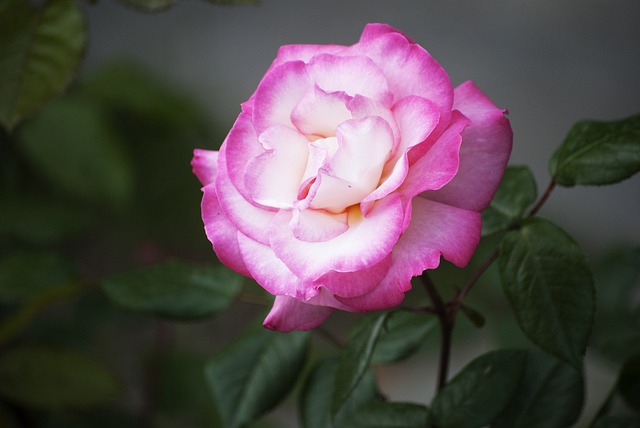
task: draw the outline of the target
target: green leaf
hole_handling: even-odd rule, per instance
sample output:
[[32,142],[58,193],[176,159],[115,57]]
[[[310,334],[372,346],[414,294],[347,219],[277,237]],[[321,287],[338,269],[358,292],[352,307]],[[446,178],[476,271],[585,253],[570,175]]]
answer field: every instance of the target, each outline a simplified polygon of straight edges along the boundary
[[635,297],[640,287],[640,248],[631,248],[616,251],[608,255],[594,266],[594,278],[597,290],[596,312],[591,343],[596,350],[613,361],[621,364],[632,355],[640,352],[640,301]]
[[339,368],[338,366],[336,381],[334,385],[333,397],[331,413],[334,418],[340,411],[342,407],[356,388],[369,368],[376,343],[383,329],[384,324],[389,316],[390,312],[383,312],[375,317],[376,320],[360,331],[349,341],[346,348],[342,353]]
[[640,428],[640,418],[636,417],[609,416],[608,416],[599,419],[593,424],[592,428]]
[[316,365],[305,381],[298,403],[301,422],[304,428],[350,428],[345,422],[353,412],[365,404],[375,399],[375,384],[373,376],[369,369],[363,377],[347,400],[341,407],[340,411],[332,418],[331,414],[332,398],[338,367],[340,363],[339,357],[322,360]]
[[478,311],[463,303],[460,307],[461,311],[472,323],[476,328],[481,328],[485,325],[486,321],[485,317]]
[[263,329],[259,329],[240,339],[211,360],[206,367],[206,377],[214,398],[216,406],[225,428],[242,427],[255,420],[274,407],[287,395],[297,380],[304,365],[308,349],[309,338],[307,332],[295,332],[284,334]]
[[640,412],[640,354],[636,354],[627,360],[623,366],[618,379],[617,388],[621,395],[629,406],[639,412]]
[[49,408],[74,407],[84,407],[91,406],[109,401],[119,394],[120,386],[109,372],[100,364],[86,356],[67,350],[24,346],[6,350],[0,357],[0,395],[9,400],[22,405]]
[[559,185],[567,187],[578,185],[604,185],[619,182],[632,176],[640,170],[640,114],[622,120],[609,122],[591,121],[582,121],[575,124],[572,128],[562,144],[553,155],[550,161],[549,168],[550,174]]
[[440,428],[478,428],[487,425],[501,413],[512,397],[517,388],[524,369],[526,358],[525,350],[499,350],[482,355],[474,360],[452,379],[434,399],[431,407],[434,424]]
[[536,345],[577,368],[581,367],[589,336],[594,312],[594,287],[588,264],[581,249],[570,236],[549,221],[538,218],[532,218],[524,223],[520,230],[511,232],[505,236],[500,245],[499,268],[504,289],[513,309],[521,329]]
[[[432,315],[400,310],[391,311],[375,345],[373,356],[370,360],[374,363],[388,363],[400,361],[409,357],[415,353],[423,345],[426,338],[434,329],[437,324],[437,320]],[[379,320],[375,317],[365,316],[358,324],[355,328],[353,335],[354,337],[363,330],[369,328]]]
[[100,205],[111,204],[119,207],[130,198],[133,190],[133,170],[120,141],[111,129],[103,114],[94,105],[77,101],[61,99],[48,105],[40,114],[20,129],[19,146],[28,159],[43,177],[61,190],[69,194]]
[[350,428],[429,428],[428,421],[429,412],[425,406],[409,403],[387,402],[381,403],[372,403],[359,408],[356,412],[352,414],[346,426]]
[[102,285],[105,292],[114,302],[123,307],[135,311],[145,312],[176,319],[198,319],[214,315],[228,307],[241,289],[242,277],[222,266],[195,266],[176,261],[171,261],[143,268],[105,280]]
[[53,253],[35,253],[19,252],[11,254],[0,261],[0,302],[11,303],[23,303],[39,295],[66,284],[71,280],[71,270],[68,262],[61,257]]
[[32,114],[43,104],[54,97],[59,95],[74,76],[83,53],[85,42],[85,29],[82,16],[73,0],[48,0],[40,7],[32,7],[33,2],[21,0],[5,0],[0,3],[0,80],[2,84],[0,92],[0,121],[7,130],[11,130],[26,117]]
[[127,5],[131,6],[141,11],[148,12],[156,12],[168,9],[177,3],[180,0],[119,0]]
[[486,236],[500,231],[504,231],[518,224],[523,218],[527,208],[535,202],[537,195],[537,189],[535,179],[528,167],[524,166],[509,166],[505,171],[503,178],[497,191],[489,207],[482,212],[482,235]]
[[491,425],[492,428],[564,428],[573,425],[580,415],[584,398],[584,383],[580,372],[568,365],[548,355],[532,351],[527,351],[525,368],[518,387],[504,411]]

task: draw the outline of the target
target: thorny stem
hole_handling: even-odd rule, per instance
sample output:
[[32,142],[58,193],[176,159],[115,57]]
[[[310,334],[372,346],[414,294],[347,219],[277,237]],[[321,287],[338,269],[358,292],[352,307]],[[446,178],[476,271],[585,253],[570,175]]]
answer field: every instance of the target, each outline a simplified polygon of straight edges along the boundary
[[[499,251],[495,250],[480,266],[473,274],[450,302],[445,303],[428,275],[425,273],[420,277],[425,288],[433,304],[435,310],[429,309],[427,312],[435,313],[438,317],[441,331],[441,342],[440,357],[436,392],[441,391],[446,385],[452,341],[452,334],[456,315],[462,305],[464,299],[487,269],[498,259]],[[556,182],[552,179],[543,194],[527,215],[526,218],[533,217],[543,206],[556,186]]]

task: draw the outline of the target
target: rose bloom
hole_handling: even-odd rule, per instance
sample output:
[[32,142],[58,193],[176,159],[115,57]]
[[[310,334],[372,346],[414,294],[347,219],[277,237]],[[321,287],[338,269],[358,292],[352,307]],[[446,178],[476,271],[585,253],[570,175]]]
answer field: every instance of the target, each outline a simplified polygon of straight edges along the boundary
[[334,309],[356,312],[386,309],[398,305],[411,287],[410,278],[439,265],[441,256],[461,268],[467,264],[481,238],[481,211],[488,206],[501,179],[511,151],[512,130],[502,111],[470,81],[454,88],[446,72],[427,51],[399,31],[385,24],[368,24],[357,43],[351,46],[329,45],[284,45],[240,114],[219,151],[195,150],[192,166],[203,187],[202,215],[207,236],[220,260],[234,270],[255,280],[276,299],[263,325],[279,331],[306,330],[321,324]]

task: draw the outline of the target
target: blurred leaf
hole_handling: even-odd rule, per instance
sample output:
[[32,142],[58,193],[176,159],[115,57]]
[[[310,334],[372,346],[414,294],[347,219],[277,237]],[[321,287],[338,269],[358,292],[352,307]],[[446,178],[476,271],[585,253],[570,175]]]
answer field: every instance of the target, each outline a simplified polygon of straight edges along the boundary
[[[434,329],[437,324],[437,320],[432,315],[401,310],[391,311],[383,327],[375,346],[371,362],[376,363],[388,363],[400,361],[409,357],[415,353],[423,345],[426,338]],[[364,329],[368,329],[379,320],[375,317],[371,316],[364,316],[356,326],[352,335],[354,337]]]
[[0,301],[7,303],[23,303],[36,296],[66,284],[71,280],[71,270],[68,262],[56,254],[52,253],[38,253],[16,252],[0,260]]
[[428,410],[425,406],[409,403],[387,402],[381,403],[372,403],[359,408],[356,412],[352,414],[346,426],[350,428],[428,428],[431,426],[428,422]]
[[375,399],[375,383],[371,371],[367,370],[362,379],[348,398],[342,405],[340,410],[332,419],[331,415],[332,401],[332,394],[335,388],[336,375],[340,361],[339,357],[322,360],[316,365],[305,381],[298,403],[301,422],[304,428],[350,428],[349,424],[345,422],[359,407]]
[[502,412],[509,402],[517,388],[525,366],[526,352],[519,350],[498,350],[483,355],[475,359],[451,380],[439,394],[435,397],[431,407],[434,423],[440,428],[478,428],[487,425]]
[[640,354],[636,354],[627,360],[623,366],[620,374],[618,380],[617,388],[627,404],[638,412],[640,413]]
[[44,177],[57,187],[70,194],[103,206],[111,204],[119,207],[130,198],[133,184],[132,168],[119,140],[112,132],[100,111],[90,104],[69,100],[59,100],[52,103],[30,122],[20,129],[19,139],[20,147],[30,161]]
[[563,428],[574,425],[581,413],[584,397],[584,387],[582,375],[572,367],[552,357],[542,353],[533,351],[527,351],[525,368],[518,387],[511,398],[503,413],[491,424],[492,428]]
[[537,195],[537,189],[535,179],[528,167],[524,166],[509,166],[505,171],[503,178],[497,191],[489,207],[482,212],[482,235],[484,236],[508,229],[520,222],[524,216],[527,208],[535,202]]
[[35,244],[49,244],[56,243],[66,238],[78,235],[90,225],[91,221],[88,216],[59,201],[42,199],[35,196],[31,198],[23,198],[15,200],[0,200],[0,204],[3,208],[0,212],[0,237],[9,237]]
[[218,412],[225,428],[233,428],[242,427],[258,418],[274,407],[285,398],[296,382],[304,365],[308,349],[308,333],[299,331],[284,334],[263,329],[259,329],[237,341],[216,356],[207,364],[206,371],[207,380],[212,392]]
[[594,311],[594,287],[588,264],[582,250],[569,235],[549,221],[533,217],[525,222],[520,230],[511,232],[503,238],[500,248],[499,267],[503,286],[522,331],[539,347],[579,369],[582,365],[582,359],[588,342]]
[[34,113],[43,103],[60,94],[73,77],[78,67],[85,46],[85,30],[82,16],[73,0],[48,0],[40,7],[32,7],[33,2],[22,0],[3,0],[0,4],[0,78],[2,82],[0,93],[0,121],[7,130],[11,130],[26,117]]
[[481,328],[485,325],[486,321],[485,317],[478,311],[463,303],[460,307],[461,311],[472,323],[476,328]]
[[331,414],[333,418],[338,414],[369,368],[375,347],[377,341],[390,314],[388,311],[375,316],[374,321],[369,324],[358,332],[347,344],[346,349],[342,352],[334,386]]
[[131,6],[139,10],[146,12],[155,12],[168,9],[180,0],[119,0],[127,5]]
[[640,418],[636,417],[607,416],[599,419],[592,425],[592,428],[640,428]]
[[107,295],[118,305],[131,310],[150,313],[171,318],[188,320],[212,316],[228,307],[241,289],[242,277],[223,266],[195,266],[176,261],[170,261],[164,263],[126,273],[103,281],[102,286]]
[[612,184],[629,178],[640,170],[640,114],[617,121],[606,122],[594,121],[582,121],[575,124],[572,128],[562,144],[552,156],[549,166],[550,174],[559,185],[569,187],[576,185],[599,185]]
[[594,278],[597,289],[596,311],[591,343],[597,350],[611,360],[620,364],[632,355],[640,352],[640,302],[637,297],[640,290],[640,248],[633,248],[616,251],[610,254],[594,266]]
[[28,406],[52,408],[69,407],[83,407],[96,405],[112,399],[119,393],[120,387],[110,373],[101,365],[86,356],[70,351],[27,346],[8,349],[0,357],[0,395],[11,401]]

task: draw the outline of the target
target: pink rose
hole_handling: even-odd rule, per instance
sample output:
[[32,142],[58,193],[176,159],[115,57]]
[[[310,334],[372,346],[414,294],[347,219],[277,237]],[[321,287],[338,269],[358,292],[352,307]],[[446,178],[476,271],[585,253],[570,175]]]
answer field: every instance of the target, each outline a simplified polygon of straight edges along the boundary
[[206,233],[222,263],[253,279],[276,298],[264,324],[267,328],[284,331],[310,329],[322,323],[334,309],[362,312],[398,306],[411,286],[411,278],[438,266],[441,256],[460,267],[467,264],[480,240],[482,210],[489,205],[505,169],[511,149],[512,130],[502,111],[470,81],[454,89],[444,69],[421,47],[399,31],[385,24],[368,24],[358,43],[351,46],[325,45],[291,45],[281,47],[276,58],[240,114],[219,151],[194,150],[193,169],[203,185],[202,212]]

